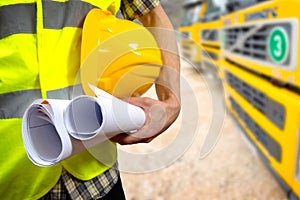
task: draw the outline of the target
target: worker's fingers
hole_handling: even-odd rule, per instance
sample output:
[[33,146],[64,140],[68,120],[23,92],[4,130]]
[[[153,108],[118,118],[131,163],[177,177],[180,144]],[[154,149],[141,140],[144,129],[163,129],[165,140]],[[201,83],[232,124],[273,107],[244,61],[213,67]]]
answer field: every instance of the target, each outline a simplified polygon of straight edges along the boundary
[[150,119],[146,120],[147,121],[143,127],[137,131],[133,133],[123,133],[116,136],[110,139],[113,141],[123,145],[126,144],[145,143],[147,143],[151,141],[158,135],[161,133],[164,126],[164,122],[162,122],[166,120],[161,120],[161,118],[159,117],[155,117],[155,119],[151,113],[149,116]]
[[166,121],[167,116],[165,107],[164,103],[161,102],[150,98],[130,98],[129,103],[133,104],[140,107],[145,111],[146,119],[144,126],[140,129],[133,133],[128,133],[130,134],[124,133],[119,135],[112,138],[110,139],[113,141],[122,144],[126,144],[143,143],[152,141],[155,137],[161,133],[165,126],[167,119]]
[[110,139],[112,141],[120,144],[123,145],[135,144],[140,143],[148,143],[152,141],[155,137],[155,136],[148,138],[142,138],[136,137],[130,134],[125,133],[121,133],[123,134],[120,134]]

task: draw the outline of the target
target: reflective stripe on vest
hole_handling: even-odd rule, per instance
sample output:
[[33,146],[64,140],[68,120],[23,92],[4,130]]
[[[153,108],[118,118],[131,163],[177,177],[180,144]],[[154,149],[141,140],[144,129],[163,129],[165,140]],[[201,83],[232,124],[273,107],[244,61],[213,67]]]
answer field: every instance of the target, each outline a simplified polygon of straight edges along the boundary
[[41,94],[40,90],[25,90],[23,91],[19,91],[1,94],[0,95],[0,119],[18,118],[22,118],[23,114],[28,106],[30,105],[30,103],[37,99],[41,98]]
[[44,27],[44,28],[55,29],[61,29],[64,27],[78,27],[82,28],[83,26],[83,20],[87,13],[93,8],[95,8],[96,7],[86,2],[78,1],[58,2],[44,1],[43,7],[44,13],[43,19]]
[[0,39],[13,34],[22,33],[29,33],[33,34],[36,33],[36,8],[35,4],[31,3],[32,4],[23,4],[11,5],[0,7],[0,17],[1,15],[0,22]]
[[[34,89],[36,90],[26,90],[0,94],[0,119],[18,118],[22,118],[23,115],[26,109],[30,104],[32,102],[37,99],[41,98],[41,93],[39,89]],[[83,94],[83,91],[81,85],[77,85],[75,86],[71,86],[64,88],[55,90],[51,90],[47,92],[47,97],[50,99],[71,99],[79,95]]]
[[[55,29],[61,29],[64,27],[76,27],[83,28],[83,20],[86,15],[92,8],[96,8],[97,7],[86,2],[78,1],[58,2],[48,1],[44,1],[43,6],[44,13],[43,18],[43,22],[44,28]],[[37,12],[35,3],[29,3],[27,4],[23,4],[9,5],[0,7],[0,14],[1,18],[0,23],[0,39],[10,35],[19,33],[23,33],[36,34],[36,12]]]
[[77,85],[73,86],[70,86],[65,88],[54,90],[47,91],[47,98],[52,99],[72,99],[77,96],[84,94],[83,90],[81,85]]

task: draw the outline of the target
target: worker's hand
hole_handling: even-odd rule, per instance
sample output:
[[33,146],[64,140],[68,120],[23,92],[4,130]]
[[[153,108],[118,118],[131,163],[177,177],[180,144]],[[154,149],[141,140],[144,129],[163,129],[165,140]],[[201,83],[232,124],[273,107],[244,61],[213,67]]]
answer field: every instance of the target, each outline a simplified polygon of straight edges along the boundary
[[111,141],[116,142],[123,145],[130,144],[143,143],[147,143],[151,141],[160,134],[168,128],[176,119],[180,111],[180,104],[178,100],[173,99],[165,102],[156,100],[147,97],[141,98],[143,97],[133,97],[129,99],[129,103],[141,107],[144,111],[146,115],[146,121],[143,127],[134,133],[123,133],[111,138]]

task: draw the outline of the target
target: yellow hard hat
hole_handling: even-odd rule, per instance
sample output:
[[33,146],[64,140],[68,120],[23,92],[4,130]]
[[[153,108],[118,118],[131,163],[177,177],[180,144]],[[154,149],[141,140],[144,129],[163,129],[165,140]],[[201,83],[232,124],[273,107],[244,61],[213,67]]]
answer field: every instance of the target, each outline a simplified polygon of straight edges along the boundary
[[141,95],[149,89],[159,75],[162,64],[161,53],[159,48],[152,34],[144,27],[131,21],[117,18],[109,12],[98,9],[92,9],[87,15],[84,23],[82,35],[81,58],[81,69],[80,73],[82,86],[85,93],[89,95],[93,95],[93,91],[89,88],[89,84],[94,85],[119,98]]

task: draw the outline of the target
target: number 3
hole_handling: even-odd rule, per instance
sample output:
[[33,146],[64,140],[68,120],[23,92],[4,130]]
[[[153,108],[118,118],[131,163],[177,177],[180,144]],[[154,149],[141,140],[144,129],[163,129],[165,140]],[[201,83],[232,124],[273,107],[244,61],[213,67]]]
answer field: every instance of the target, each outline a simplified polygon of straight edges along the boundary
[[274,38],[275,43],[276,41],[276,47],[278,48],[274,49],[274,53],[276,57],[280,57],[282,54],[282,38],[278,35],[277,34]]

